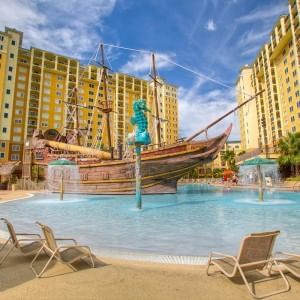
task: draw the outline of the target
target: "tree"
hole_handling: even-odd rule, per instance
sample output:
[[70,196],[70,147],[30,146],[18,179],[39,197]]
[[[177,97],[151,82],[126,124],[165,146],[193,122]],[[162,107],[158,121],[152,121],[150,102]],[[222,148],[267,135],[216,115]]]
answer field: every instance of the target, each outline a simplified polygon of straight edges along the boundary
[[236,166],[235,165],[235,154],[233,150],[226,150],[223,154],[223,160],[228,163],[229,167],[231,170],[235,170]]
[[292,133],[288,132],[287,136],[280,139],[278,146],[280,154],[280,156],[278,160],[280,166],[290,167],[291,175],[297,175],[297,165],[299,165],[300,161],[300,132]]

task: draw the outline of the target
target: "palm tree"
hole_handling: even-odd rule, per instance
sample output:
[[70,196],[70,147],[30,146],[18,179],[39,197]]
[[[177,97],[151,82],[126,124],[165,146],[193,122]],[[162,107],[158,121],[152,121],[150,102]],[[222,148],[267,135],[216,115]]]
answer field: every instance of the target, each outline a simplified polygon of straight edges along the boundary
[[297,172],[297,166],[300,162],[300,132],[292,133],[288,132],[287,136],[280,139],[278,146],[280,154],[280,156],[278,160],[280,166],[290,166],[291,170],[291,175],[295,175]]
[[233,170],[235,169],[235,154],[233,150],[226,150],[223,154],[223,160],[228,163],[230,169]]

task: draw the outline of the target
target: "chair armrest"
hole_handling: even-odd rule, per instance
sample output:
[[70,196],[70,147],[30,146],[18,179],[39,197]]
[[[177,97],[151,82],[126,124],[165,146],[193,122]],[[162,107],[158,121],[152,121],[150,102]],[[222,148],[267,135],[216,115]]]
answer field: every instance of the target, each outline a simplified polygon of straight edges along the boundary
[[75,245],[77,245],[77,241],[75,239],[71,238],[55,238],[56,241],[73,241]]
[[40,234],[36,234],[24,233],[16,233],[17,237],[18,235],[23,236],[39,236],[37,237],[41,238],[41,235]]
[[40,239],[42,238],[37,239],[31,238],[26,238],[22,239],[18,239],[18,242],[31,241],[37,241],[38,242],[45,241],[45,239]]
[[57,248],[58,250],[63,249],[79,248],[85,248],[91,253],[90,247],[85,245],[70,245],[66,246],[61,246]]
[[276,251],[275,256],[278,254],[286,256],[295,257],[300,258],[300,255],[299,254],[284,252],[277,252]]
[[236,261],[236,257],[235,257],[231,255],[225,254],[218,252],[212,252],[211,254],[212,258],[214,256],[218,256],[230,258],[234,260],[235,261]]

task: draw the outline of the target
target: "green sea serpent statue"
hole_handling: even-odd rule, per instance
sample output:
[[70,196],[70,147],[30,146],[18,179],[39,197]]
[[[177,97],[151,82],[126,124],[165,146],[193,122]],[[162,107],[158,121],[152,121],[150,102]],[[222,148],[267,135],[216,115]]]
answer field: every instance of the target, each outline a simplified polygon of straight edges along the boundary
[[147,145],[151,143],[151,139],[148,130],[148,122],[145,113],[151,111],[147,107],[145,99],[136,99],[133,104],[134,115],[131,119],[131,124],[136,126],[135,132],[129,134],[127,141],[129,145],[135,145],[136,159],[135,167],[136,185],[136,205],[138,209],[142,209],[141,188],[142,188],[141,183],[141,145]]
[[151,143],[151,139],[148,130],[148,123],[147,118],[145,114],[145,112],[149,112],[151,111],[147,108],[146,101],[143,99],[139,99],[134,101],[133,105],[134,115],[131,119],[131,123],[132,125],[136,125],[136,131],[128,135],[128,144],[131,145],[147,145]]

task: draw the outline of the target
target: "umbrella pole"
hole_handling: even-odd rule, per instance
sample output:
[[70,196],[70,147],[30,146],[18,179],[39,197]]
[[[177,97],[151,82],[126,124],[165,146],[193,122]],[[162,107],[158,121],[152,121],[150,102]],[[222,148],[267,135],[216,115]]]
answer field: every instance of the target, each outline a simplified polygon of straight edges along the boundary
[[261,166],[260,165],[257,165],[257,170],[259,181],[259,201],[263,201],[264,199],[263,181],[262,173],[261,168]]

